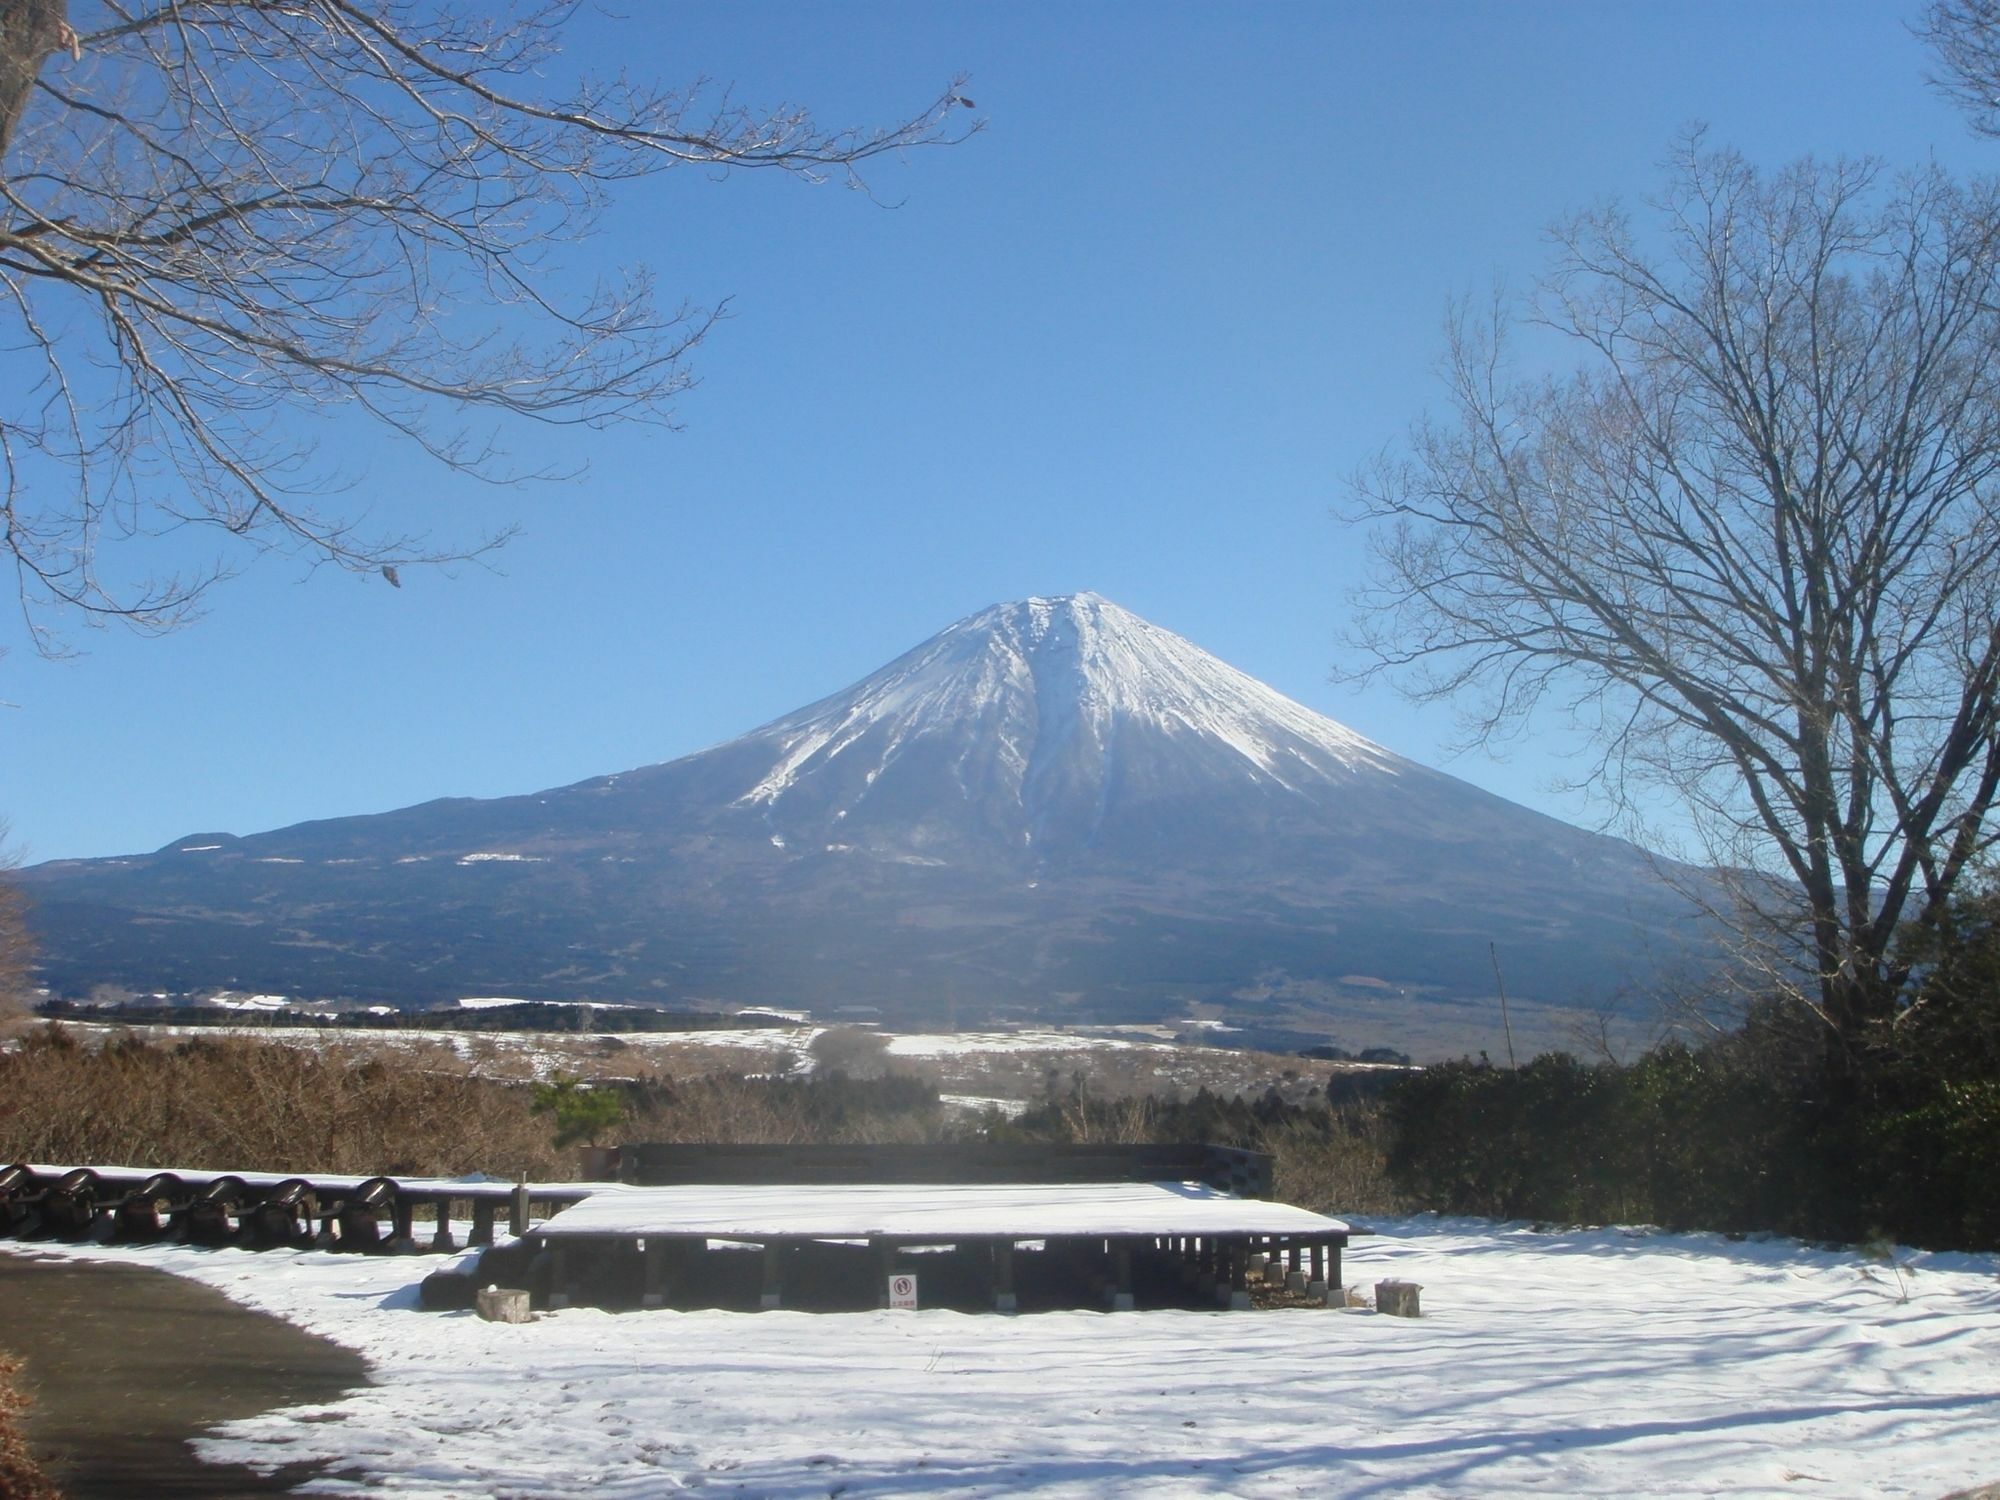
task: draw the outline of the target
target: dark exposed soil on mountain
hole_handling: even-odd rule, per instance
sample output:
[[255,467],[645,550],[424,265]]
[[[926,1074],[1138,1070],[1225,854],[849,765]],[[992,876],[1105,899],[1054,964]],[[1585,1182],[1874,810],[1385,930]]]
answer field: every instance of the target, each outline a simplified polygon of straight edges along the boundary
[[136,1496],[217,1500],[286,1494],[319,1471],[315,1465],[293,1465],[267,1476],[241,1466],[203,1463],[188,1442],[214,1425],[288,1405],[330,1402],[370,1379],[360,1355],[268,1315],[242,1307],[211,1288],[147,1268],[0,1254],[0,1345],[23,1361],[22,1384],[32,1403],[23,1427],[30,1450],[72,1500],[129,1500]]

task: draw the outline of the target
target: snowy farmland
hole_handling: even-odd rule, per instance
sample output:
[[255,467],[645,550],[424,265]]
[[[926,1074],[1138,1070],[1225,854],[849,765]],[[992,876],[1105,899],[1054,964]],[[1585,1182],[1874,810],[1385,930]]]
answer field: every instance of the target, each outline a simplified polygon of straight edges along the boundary
[[1357,1310],[978,1316],[932,1311],[845,1314],[561,1311],[520,1327],[416,1310],[416,1285],[431,1259],[52,1245],[41,1253],[130,1261],[193,1277],[363,1352],[380,1383],[330,1406],[292,1409],[233,1424],[202,1444],[206,1456],[269,1467],[315,1457],[334,1466],[318,1492],[417,1497],[653,1497],[690,1492],[775,1496],[1409,1496],[1516,1495],[1936,1496],[2000,1476],[2000,1256],[1902,1254],[1887,1262],[1793,1243],[1604,1229],[1561,1233],[1423,1218],[1383,1224],[1349,1253],[1351,1285],[1395,1277],[1422,1282],[1424,1317],[1414,1321]]
[[[1014,1112],[1043,1097],[1052,1078],[1061,1084],[1083,1072],[1100,1098],[1155,1092],[1191,1094],[1200,1088],[1253,1097],[1274,1086],[1295,1100],[1321,1091],[1335,1071],[1371,1071],[1372,1064],[1337,1064],[1297,1057],[1182,1044],[1135,1029],[1049,1029],[933,1034],[875,1032],[893,1069],[926,1078],[959,1107]],[[307,1048],[416,1054],[437,1065],[500,1080],[543,1081],[567,1073],[600,1082],[662,1074],[683,1077],[717,1073],[804,1077],[814,1070],[813,1043],[830,1028],[807,1024],[682,1032],[566,1033],[346,1027],[150,1024],[130,1029],[149,1038],[245,1038]],[[68,1032],[91,1043],[126,1033],[126,1027],[88,1020],[64,1020]]]

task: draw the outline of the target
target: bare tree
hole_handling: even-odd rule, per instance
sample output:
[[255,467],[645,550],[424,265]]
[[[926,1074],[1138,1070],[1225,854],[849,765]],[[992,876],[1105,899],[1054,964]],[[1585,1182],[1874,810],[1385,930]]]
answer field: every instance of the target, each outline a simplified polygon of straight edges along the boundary
[[593,425],[628,419],[666,421],[716,309],[659,309],[643,269],[579,290],[552,273],[550,246],[587,235],[614,184],[677,167],[845,179],[881,153],[962,139],[956,83],[909,118],[880,129],[822,129],[804,109],[750,110],[704,83],[670,92],[624,78],[559,90],[544,83],[575,0],[76,0],[0,0],[0,337],[8,371],[0,395],[0,554],[14,562],[27,627],[40,650],[59,647],[59,617],[119,618],[150,629],[173,625],[227,567],[231,549],[162,571],[160,533],[195,526],[398,582],[398,566],[473,552],[364,522],[366,496],[332,504],[353,478],[324,453],[353,416],[392,432],[451,469],[488,478],[522,478],[495,445],[496,424],[511,419]]
[[1586,782],[1622,807],[1663,788],[1692,808],[1718,855],[1752,862],[1770,877],[1744,885],[1798,942],[1769,966],[1824,1020],[1837,1058],[1871,1044],[1898,1013],[1894,931],[1906,917],[1940,909],[1993,835],[1988,825],[2000,779],[2000,289],[1994,188],[1956,186],[1934,169],[1891,183],[1871,164],[1803,162],[1768,176],[1687,139],[1645,227],[1613,207],[1580,215],[1557,229],[1558,260],[1530,307],[1534,326],[1578,351],[1575,373],[1534,381],[1510,374],[1505,312],[1453,318],[1447,363],[1454,418],[1418,424],[1404,459],[1385,461],[1356,485],[1354,512],[1378,524],[1357,630],[1377,669],[1400,669],[1412,692],[1460,704],[1476,737],[1494,734],[1545,708],[1576,715],[1599,749]]
[[1990,138],[2000,137],[2000,0],[1933,0],[1916,32],[1934,48],[1941,70],[1932,80],[1964,110],[1974,132]]

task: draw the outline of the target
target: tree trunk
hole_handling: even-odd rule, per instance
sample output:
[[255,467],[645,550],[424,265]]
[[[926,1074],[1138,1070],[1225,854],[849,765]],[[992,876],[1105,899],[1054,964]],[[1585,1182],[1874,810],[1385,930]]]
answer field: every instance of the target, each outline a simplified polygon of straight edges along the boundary
[[44,58],[63,44],[67,15],[67,0],[0,0],[0,156],[4,156],[17,122],[24,111]]

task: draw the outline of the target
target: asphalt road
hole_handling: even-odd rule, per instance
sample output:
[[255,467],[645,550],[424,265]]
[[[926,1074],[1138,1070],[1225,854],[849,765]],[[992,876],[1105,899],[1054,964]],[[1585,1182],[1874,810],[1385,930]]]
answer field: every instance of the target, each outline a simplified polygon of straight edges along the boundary
[[330,1402],[370,1379],[361,1356],[268,1315],[243,1308],[211,1288],[148,1268],[33,1258],[31,1251],[0,1251],[0,1346],[24,1361],[23,1386],[34,1402],[23,1428],[33,1454],[75,1500],[202,1497],[206,1500],[285,1494],[318,1471],[300,1464],[266,1477],[239,1466],[206,1464],[197,1460],[187,1440],[215,1424],[287,1405]]

